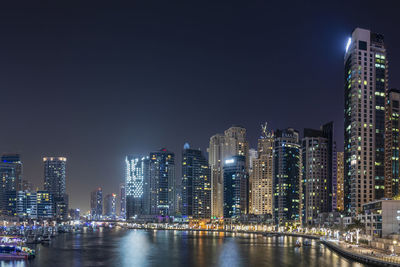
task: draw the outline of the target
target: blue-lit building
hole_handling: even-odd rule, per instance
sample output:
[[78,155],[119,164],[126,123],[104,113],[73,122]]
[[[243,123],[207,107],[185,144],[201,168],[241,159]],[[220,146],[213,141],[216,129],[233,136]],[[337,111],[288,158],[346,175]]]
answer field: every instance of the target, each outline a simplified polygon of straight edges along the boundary
[[150,191],[150,211],[151,215],[173,216],[176,212],[176,200],[175,161],[175,156],[173,152],[168,151],[164,148],[158,151],[150,153],[150,167],[149,171]]
[[16,192],[21,189],[22,183],[22,163],[18,154],[5,154],[1,156],[0,169],[0,214],[11,216],[15,215],[16,211],[16,207],[13,201],[16,197]]
[[182,215],[194,218],[205,219],[211,219],[211,174],[208,161],[200,150],[196,149],[191,149],[188,144],[185,144],[182,156],[182,189],[181,193],[182,201]]
[[24,191],[19,191],[17,192],[16,201],[16,212],[18,217],[25,218],[36,219],[37,217],[37,194],[36,192]]
[[223,167],[224,179],[224,198],[223,212],[224,218],[239,218],[240,216],[248,213],[249,197],[249,182],[247,170],[246,157],[244,156],[238,155],[225,159]]
[[141,157],[127,156],[125,160],[126,166],[125,184],[126,206],[126,219],[128,220],[134,218],[139,215],[147,215],[150,213],[149,174],[149,163],[150,165],[149,157]]
[[274,151],[274,202],[274,209],[273,214],[275,223],[279,224],[283,224],[287,222],[300,222],[300,183],[301,165],[299,137],[299,132],[291,128],[283,130],[276,130],[275,134]]

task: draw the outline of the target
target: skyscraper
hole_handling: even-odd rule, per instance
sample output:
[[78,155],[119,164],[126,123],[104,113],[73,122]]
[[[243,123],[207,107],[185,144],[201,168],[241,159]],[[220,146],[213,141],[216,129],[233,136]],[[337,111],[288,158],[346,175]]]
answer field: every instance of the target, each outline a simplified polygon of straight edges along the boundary
[[400,142],[399,138],[400,122],[399,118],[400,110],[400,90],[392,89],[388,91],[387,95],[385,127],[385,195],[386,198],[391,198],[395,196],[399,195],[400,191],[399,176],[399,146]]
[[275,134],[274,151],[274,214],[273,214],[275,222],[280,224],[288,222],[299,221],[300,219],[300,199],[301,189],[300,185],[301,179],[301,162],[299,138],[299,132],[291,128],[283,130],[276,130]]
[[344,153],[342,152],[337,152],[337,157],[336,155],[337,161],[337,207],[336,207],[338,211],[343,211],[344,209]]
[[[336,164],[334,155],[333,130],[333,123],[329,123],[322,126],[320,130],[308,129],[304,129],[304,137],[302,140],[302,167],[303,171],[302,176],[302,206],[303,222],[307,224],[312,225],[320,213],[327,212],[331,212],[333,208],[332,201],[334,196],[336,201],[336,193],[333,192],[333,188],[336,188],[336,178],[334,181],[333,169],[334,171],[333,165]],[[335,182],[335,186],[333,186],[333,182]]]
[[22,181],[22,163],[18,154],[5,154],[1,157],[0,168],[0,213],[7,215],[12,215],[16,214],[16,209],[14,201],[16,199],[17,191],[20,190]]
[[68,197],[66,194],[66,157],[43,157],[44,167],[44,190],[49,192],[52,196],[53,204],[54,211],[53,212],[56,217],[60,219],[67,219],[68,215]]
[[112,193],[113,194],[108,194],[105,196],[104,203],[104,215],[111,219],[115,219],[116,213],[116,194]]
[[273,131],[269,132],[267,129],[267,124],[262,125],[262,134],[258,141],[258,157],[252,160],[252,170],[250,174],[251,196],[251,208],[250,213],[258,215],[273,214],[273,174],[274,176],[273,167],[273,158],[274,136]]
[[176,195],[175,187],[176,183],[175,170],[175,157],[174,153],[170,152],[164,148],[158,151],[150,153],[150,171],[149,169],[150,177],[150,214],[155,215],[171,216],[175,215]]
[[384,36],[366,29],[356,28],[353,32],[347,43],[344,61],[344,88],[345,94],[344,139],[345,211],[353,215],[357,214],[361,209],[363,204],[384,196],[384,143],[385,121],[385,97],[388,87],[388,69],[386,51],[384,44]]
[[94,220],[98,220],[102,219],[103,211],[103,197],[102,188],[100,187],[95,190],[96,191],[91,192],[91,199],[90,203],[91,209],[91,219]]
[[225,159],[223,168],[224,178],[224,218],[239,218],[240,216],[248,213],[248,198],[249,200],[248,191],[248,174],[246,166],[246,160],[245,156],[241,155],[238,155]]
[[125,183],[121,183],[120,186],[120,209],[119,216],[122,218],[126,218],[126,190]]
[[1,158],[1,163],[4,163],[9,164],[13,166],[15,170],[15,180],[13,181],[14,185],[13,186],[17,191],[22,189],[23,169],[23,165],[19,154],[3,154]]
[[200,149],[191,149],[186,142],[182,156],[182,215],[194,218],[211,219],[211,174],[207,159],[204,156]]
[[126,198],[126,220],[130,219],[136,215],[146,214],[145,210],[147,210],[145,198],[149,196],[144,194],[145,190],[145,186],[147,186],[149,177],[149,157],[139,157],[127,156],[125,161],[126,163],[126,180],[125,184]]
[[232,126],[223,133],[225,134],[217,134],[211,137],[208,150],[209,156],[209,163],[211,170],[212,198],[212,218],[222,218],[224,210],[223,209],[224,202],[223,198],[224,194],[224,183],[223,166],[225,159],[235,155],[241,155],[245,157],[246,165],[246,171],[249,171],[249,146],[246,137],[246,129],[240,126]]

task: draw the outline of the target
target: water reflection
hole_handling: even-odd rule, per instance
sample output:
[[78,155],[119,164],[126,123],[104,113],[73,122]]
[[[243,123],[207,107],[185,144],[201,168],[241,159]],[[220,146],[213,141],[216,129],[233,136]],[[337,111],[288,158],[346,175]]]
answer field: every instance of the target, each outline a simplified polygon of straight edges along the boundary
[[321,245],[316,241],[312,241],[312,246],[297,248],[293,247],[298,238],[285,236],[281,237],[266,237],[259,235],[219,233],[182,231],[111,230],[106,229],[102,232],[98,231],[79,234],[62,234],[55,238],[49,246],[36,245],[38,256],[32,261],[27,262],[21,261],[12,262],[0,261],[0,267],[21,267],[54,266],[60,267],[69,266],[112,266],[125,267],[138,266],[151,267],[155,266],[170,267],[180,266],[191,267],[211,266],[230,267],[255,266],[288,266],[305,267],[330,266],[359,267],[363,265],[349,261]]
[[229,239],[228,241],[224,243],[222,249],[221,253],[219,257],[219,266],[222,267],[235,267],[240,266],[240,261],[238,245],[237,245],[235,240],[233,239]]
[[122,261],[122,266],[141,266],[145,267],[150,265],[147,258],[149,251],[151,247],[150,242],[148,239],[148,233],[141,231],[134,230],[127,233],[125,237],[120,240],[119,249],[120,253],[119,257]]

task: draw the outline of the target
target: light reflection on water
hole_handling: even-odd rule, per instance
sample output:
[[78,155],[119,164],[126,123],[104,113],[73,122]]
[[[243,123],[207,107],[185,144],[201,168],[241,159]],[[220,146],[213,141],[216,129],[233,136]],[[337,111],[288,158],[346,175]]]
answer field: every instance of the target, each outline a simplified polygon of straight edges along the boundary
[[109,266],[128,267],[137,266],[150,267],[154,266],[171,267],[179,266],[192,267],[208,266],[231,267],[254,266],[286,266],[307,267],[330,266],[359,267],[363,265],[349,261],[328,249],[313,239],[311,247],[293,248],[297,238],[288,236],[274,237],[265,237],[258,235],[180,231],[161,231],[127,230],[107,230],[73,235],[69,234],[61,234],[53,240],[50,246],[36,245],[38,256],[34,260],[26,262],[22,261],[10,262],[0,261],[0,267],[69,266]]

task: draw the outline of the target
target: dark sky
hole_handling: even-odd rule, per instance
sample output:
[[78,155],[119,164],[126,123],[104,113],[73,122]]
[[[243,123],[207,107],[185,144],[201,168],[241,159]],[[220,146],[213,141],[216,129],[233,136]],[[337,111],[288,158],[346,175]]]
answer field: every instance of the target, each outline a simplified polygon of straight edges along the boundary
[[68,157],[67,184],[71,207],[88,210],[90,191],[101,185],[106,193],[117,192],[119,183],[123,181],[125,154],[141,154],[166,146],[180,156],[182,146],[187,140],[194,147],[206,148],[210,136],[224,130],[233,124],[246,126],[251,144],[255,146],[262,122],[267,121],[272,128],[294,127],[302,131],[304,127],[316,127],[333,119],[336,124],[336,138],[341,151],[343,144],[343,56],[346,42],[353,28],[358,26],[371,29],[384,34],[389,56],[390,87],[400,87],[400,25],[397,1],[346,1],[132,1],[129,6],[109,1],[104,3],[83,1],[86,6],[74,2],[49,1],[36,5],[0,6],[0,97],[1,111],[0,152],[19,152],[23,157],[25,178],[42,187],[43,175],[42,156],[61,155]]

